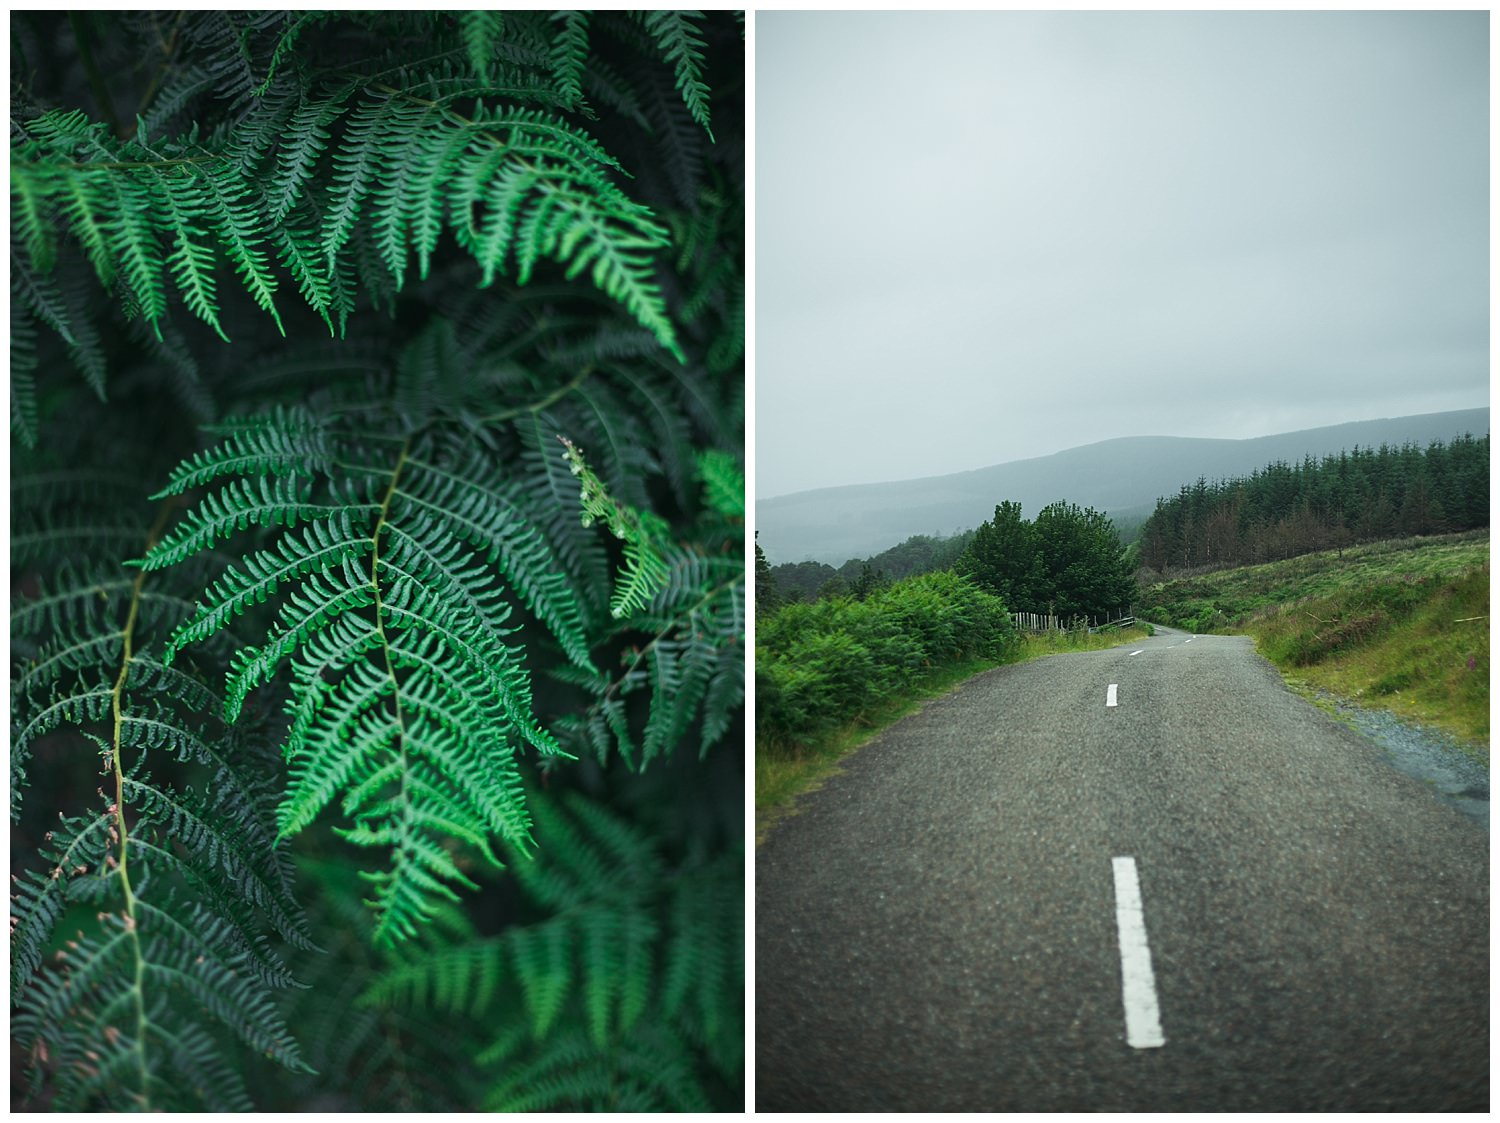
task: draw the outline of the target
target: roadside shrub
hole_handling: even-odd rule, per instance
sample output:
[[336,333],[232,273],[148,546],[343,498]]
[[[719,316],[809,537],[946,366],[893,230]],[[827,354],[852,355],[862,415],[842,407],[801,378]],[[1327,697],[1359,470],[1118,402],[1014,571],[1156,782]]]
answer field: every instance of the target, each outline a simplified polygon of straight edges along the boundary
[[790,604],[758,625],[756,660],[757,692],[756,719],[757,742],[768,746],[793,744],[857,718],[865,709],[899,695],[937,669],[970,657],[1002,661],[1019,641],[1004,603],[966,579],[944,571],[898,582],[859,601],[844,597],[826,598],[812,605]]

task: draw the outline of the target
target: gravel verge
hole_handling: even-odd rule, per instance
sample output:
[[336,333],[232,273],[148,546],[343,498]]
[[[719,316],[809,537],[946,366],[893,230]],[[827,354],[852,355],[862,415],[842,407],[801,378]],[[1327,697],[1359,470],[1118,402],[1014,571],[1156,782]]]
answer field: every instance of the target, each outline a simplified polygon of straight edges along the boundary
[[1490,800],[1489,769],[1473,757],[1451,735],[1433,728],[1405,722],[1388,710],[1361,707],[1319,688],[1313,694],[1317,701],[1357,731],[1381,747],[1392,766],[1403,773],[1425,783],[1439,800],[1451,806],[1485,829],[1489,829]]

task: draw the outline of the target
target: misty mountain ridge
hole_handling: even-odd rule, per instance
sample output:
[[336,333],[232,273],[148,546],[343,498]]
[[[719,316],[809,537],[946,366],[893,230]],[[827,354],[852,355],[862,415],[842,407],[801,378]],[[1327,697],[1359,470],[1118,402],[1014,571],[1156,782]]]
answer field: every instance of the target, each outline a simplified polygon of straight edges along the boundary
[[812,560],[837,566],[851,558],[870,556],[919,534],[949,534],[974,527],[992,516],[995,506],[1003,500],[1019,501],[1030,519],[1045,505],[1062,500],[1103,511],[1117,519],[1141,519],[1153,512],[1156,502],[1203,477],[1211,481],[1244,477],[1277,461],[1300,463],[1307,455],[1317,459],[1359,447],[1446,442],[1465,434],[1480,436],[1489,433],[1489,409],[1483,408],[1355,422],[1253,438],[1125,437],[1110,439],[1051,454],[958,473],[903,481],[822,488],[755,502],[757,540],[771,564]]

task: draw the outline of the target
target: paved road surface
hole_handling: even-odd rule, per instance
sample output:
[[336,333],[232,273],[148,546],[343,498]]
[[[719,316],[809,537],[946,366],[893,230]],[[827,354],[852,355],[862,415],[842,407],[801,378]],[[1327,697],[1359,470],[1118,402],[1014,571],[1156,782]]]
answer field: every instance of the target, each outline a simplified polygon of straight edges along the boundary
[[[1194,637],[1164,630],[1151,639],[1103,652],[1053,657],[986,673],[888,731],[769,833],[756,858],[756,1107],[761,1110],[1484,1110],[1488,1104],[1488,835],[1386,764],[1378,750],[1291,693],[1243,637]],[[1137,1048],[1127,1042],[1114,858],[1134,858],[1163,1045]]]

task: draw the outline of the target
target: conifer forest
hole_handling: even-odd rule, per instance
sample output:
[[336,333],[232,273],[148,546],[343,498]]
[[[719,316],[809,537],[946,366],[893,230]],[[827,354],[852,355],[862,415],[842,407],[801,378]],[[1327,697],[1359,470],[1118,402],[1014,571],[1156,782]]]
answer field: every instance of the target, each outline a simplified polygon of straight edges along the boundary
[[737,13],[36,11],[11,13],[11,1105],[18,1110],[741,1110],[744,1100],[744,21]]
[[1258,563],[1387,538],[1439,534],[1489,526],[1489,436],[1467,435],[1421,447],[1414,444],[1360,448],[1299,463],[1275,462],[1245,478],[1183,485],[1177,495],[1161,499],[1140,530],[1140,563],[1153,571]]

